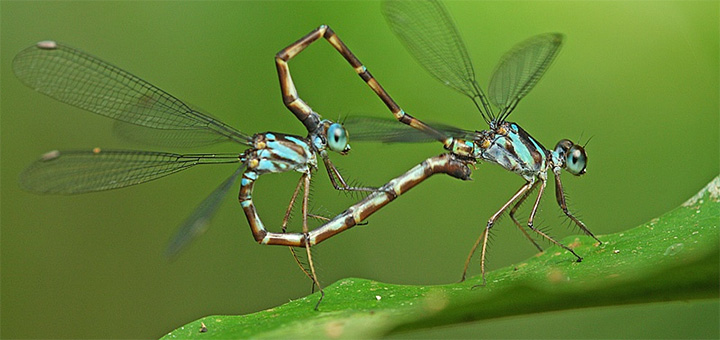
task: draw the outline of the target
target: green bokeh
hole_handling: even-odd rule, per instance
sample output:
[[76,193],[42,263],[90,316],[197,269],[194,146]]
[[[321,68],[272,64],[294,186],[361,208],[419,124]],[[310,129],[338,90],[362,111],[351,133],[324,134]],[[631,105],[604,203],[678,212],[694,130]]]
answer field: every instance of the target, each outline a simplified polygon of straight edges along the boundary
[[[310,283],[296,267],[287,249],[255,245],[236,200],[229,198],[207,234],[171,264],[161,256],[166,241],[195,205],[234,170],[232,166],[201,168],[133,188],[78,196],[40,196],[22,192],[17,185],[17,174],[40,154],[53,149],[136,147],[112,137],[110,120],[59,103],[26,88],[12,75],[11,60],[17,52],[39,40],[54,39],[82,49],[118,65],[248,133],[271,130],[302,135],[303,128],[282,105],[273,58],[275,53],[322,23],[330,25],[408,113],[470,129],[486,128],[468,100],[432,79],[413,60],[390,32],[375,2],[1,2],[0,7],[1,142],[2,336],[6,338],[157,337],[177,326],[208,314],[240,314],[268,308],[310,292]],[[563,176],[574,209],[597,235],[628,229],[680,204],[719,172],[720,152],[718,2],[557,2],[537,2],[451,2],[447,4],[465,40],[482,87],[502,53],[521,40],[541,32],[555,31],[566,34],[565,46],[546,76],[510,117],[550,148],[561,138],[588,141],[589,173],[580,179]],[[350,275],[402,284],[446,283],[458,280],[465,256],[485,221],[523,182],[495,165],[480,164],[470,184],[443,177],[431,179],[376,214],[365,227],[358,227],[313,249],[320,276],[325,284]],[[390,117],[385,107],[327,43],[320,42],[289,63],[301,97],[330,120],[356,113]],[[717,303],[677,308],[664,306],[567,312],[576,332],[597,337],[619,337],[637,327],[631,314],[658,319],[643,325],[649,337],[667,337],[668,319],[682,324],[717,321]],[[390,145],[354,142],[351,156],[332,156],[347,177],[377,186],[441,150],[439,145]],[[278,225],[298,176],[287,174],[262,177],[256,188],[256,203],[268,226]],[[513,333],[513,326],[482,326],[427,335],[507,337],[519,336],[568,337],[564,318],[543,316],[520,319],[522,327],[542,329],[539,333]],[[505,218],[496,228],[489,259],[490,270],[533,256],[533,248]],[[322,170],[314,178],[313,209],[335,215],[356,200],[333,190]],[[537,223],[559,237],[578,231],[566,228],[550,192],[541,206]],[[231,144],[191,151],[238,152]],[[718,333],[693,334],[710,338]]]

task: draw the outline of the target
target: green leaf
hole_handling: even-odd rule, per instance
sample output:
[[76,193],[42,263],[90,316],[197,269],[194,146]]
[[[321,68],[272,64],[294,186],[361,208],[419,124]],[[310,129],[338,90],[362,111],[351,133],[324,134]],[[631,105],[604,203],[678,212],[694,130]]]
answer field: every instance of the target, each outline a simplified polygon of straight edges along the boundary
[[[569,253],[555,246],[534,257],[515,265],[487,273],[487,286],[478,287],[481,277],[474,277],[462,283],[436,286],[401,286],[354,278],[343,279],[325,288],[326,295],[318,312],[313,309],[319,297],[317,293],[275,308],[247,315],[233,316],[209,316],[182,326],[163,338],[377,338],[390,333],[516,315],[588,307],[677,300],[717,298],[720,285],[719,240],[718,225],[720,221],[720,177],[716,178],[695,196],[676,209],[633,229],[599,237],[603,244],[599,245],[591,237],[577,236],[566,238],[563,242],[585,258],[578,264]],[[207,331],[200,332],[203,324]]]

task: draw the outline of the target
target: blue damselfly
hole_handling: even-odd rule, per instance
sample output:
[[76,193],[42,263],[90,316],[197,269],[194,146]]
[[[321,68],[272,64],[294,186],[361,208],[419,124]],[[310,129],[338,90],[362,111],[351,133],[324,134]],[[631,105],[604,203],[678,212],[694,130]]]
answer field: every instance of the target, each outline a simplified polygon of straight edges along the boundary
[[[169,146],[198,146],[230,141],[248,147],[241,154],[215,154],[211,153],[183,154],[150,151],[101,149],[47,152],[20,175],[21,186],[30,192],[56,194],[77,194],[125,187],[157,179],[202,164],[240,163],[239,168],[203,201],[183,223],[167,248],[167,255],[172,256],[202,231],[237,178],[241,176],[240,201],[256,241],[263,244],[306,248],[310,273],[301,268],[320,288],[312,261],[308,239],[308,194],[312,171],[316,171],[318,155],[322,160],[334,187],[341,190],[374,192],[375,188],[349,186],[329,158],[328,150],[347,155],[350,149],[347,132],[342,125],[322,118],[298,97],[286,62],[294,55],[291,48],[280,51],[276,59],[283,97],[287,105],[308,129],[307,137],[268,132],[248,135],[191,107],[172,95],[125,71],[86,53],[52,41],[43,41],[20,52],[13,61],[13,68],[18,78],[28,86],[57,100],[116,120],[117,133],[129,139]],[[253,185],[261,174],[294,171],[302,174],[284,218],[281,233],[268,232],[257,213],[252,197]],[[304,192],[302,203],[302,233],[286,233],[288,218],[301,186]]]
[[[516,225],[538,250],[543,250],[529,235],[515,217],[515,212],[535,189],[539,189],[526,225],[532,231],[573,254],[578,262],[583,259],[570,248],[557,241],[534,226],[533,222],[546,185],[548,170],[555,176],[556,200],[565,215],[585,233],[600,242],[585,225],[568,210],[560,176],[562,168],[577,177],[586,173],[587,157],[584,147],[565,139],[558,142],[553,150],[548,150],[517,124],[506,120],[519,102],[535,86],[556,56],[562,43],[563,36],[558,33],[539,34],[516,45],[502,57],[490,80],[487,97],[476,81],[472,63],[450,15],[441,3],[435,0],[411,1],[385,0],[382,4],[382,10],[391,28],[418,62],[433,76],[449,87],[469,97],[489,126],[489,130],[469,131],[442,124],[428,124],[408,114],[399,106],[354,55],[353,66],[361,77],[388,107],[398,121],[415,128],[415,131],[379,118],[363,117],[346,119],[346,125],[352,129],[355,140],[378,140],[388,142],[418,142],[432,140],[440,141],[445,149],[470,164],[482,161],[494,163],[521,176],[526,182],[489,220],[468,255],[462,275],[464,281],[472,256],[482,242],[481,269],[484,285],[485,279],[485,259],[489,231],[501,215],[510,208],[509,215]],[[492,105],[500,110],[496,114],[493,110]]]
[[[270,132],[247,135],[199,111],[160,89],[129,73],[81,51],[50,41],[43,41],[19,53],[13,62],[14,72],[26,85],[57,100],[116,120],[115,132],[126,139],[165,146],[202,146],[227,141],[250,147],[240,154],[182,154],[151,151],[101,149],[47,152],[21,174],[20,182],[24,189],[32,192],[54,194],[77,194],[125,187],[150,181],[201,164],[240,164],[239,168],[204,200],[181,225],[166,250],[167,255],[173,256],[204,230],[221,202],[238,178],[242,176],[239,198],[256,241],[262,244],[306,248],[310,271],[306,270],[293,251],[293,256],[302,270],[320,290],[321,296],[315,307],[319,306],[324,294],[314,270],[310,247],[359,224],[375,212],[432,175],[441,173],[467,181],[471,173],[466,161],[452,154],[431,157],[377,189],[348,186],[329,158],[327,149],[346,155],[350,149],[347,132],[342,125],[324,119],[300,99],[291,78],[287,62],[314,41],[324,36],[339,51],[347,50],[328,27],[323,25],[278,53],[275,58],[284,102],[308,130],[308,137],[303,137]],[[334,187],[339,190],[368,191],[370,195],[315,229],[309,231],[307,223],[308,188],[312,172],[316,170],[318,153],[322,158]],[[280,233],[268,232],[258,215],[252,200],[253,185],[261,174],[296,171],[302,174],[283,219]],[[302,206],[303,230],[300,234],[286,232],[289,214],[302,186],[304,193]]]

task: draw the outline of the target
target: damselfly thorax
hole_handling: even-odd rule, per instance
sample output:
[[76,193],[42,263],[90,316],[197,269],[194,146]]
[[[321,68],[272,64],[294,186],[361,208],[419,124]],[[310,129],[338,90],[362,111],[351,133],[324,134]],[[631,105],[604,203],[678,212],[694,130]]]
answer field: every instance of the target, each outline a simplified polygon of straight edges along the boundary
[[317,169],[317,158],[311,144],[307,139],[298,136],[288,135],[272,132],[265,132],[253,136],[253,148],[245,151],[240,157],[241,161],[247,164],[247,169],[253,171],[258,175],[268,173],[276,173],[290,171],[294,171],[302,173],[308,173]]
[[[329,158],[331,151],[345,156],[350,150],[348,132],[342,124],[324,119],[300,98],[291,77],[288,62],[313,42],[324,38],[336,49],[341,50],[345,47],[329,27],[323,25],[281,51],[275,57],[283,101],[287,107],[305,127],[308,133],[305,137],[274,132],[266,132],[248,135],[202,112],[191,108],[181,100],[130,73],[86,53],[52,41],[43,41],[19,53],[13,62],[13,68],[18,78],[29,87],[60,101],[116,120],[116,134],[132,141],[165,146],[188,147],[205,146],[220,142],[234,142],[246,149],[240,153],[200,153],[184,154],[152,151],[92,149],[48,152],[27,168],[20,176],[21,185],[28,191],[55,194],[76,194],[127,187],[153,180],[200,165],[213,164],[239,164],[237,170],[206,197],[182,224],[168,246],[166,254],[173,257],[193,239],[204,232],[210,219],[239,176],[241,180],[238,197],[255,240],[260,244],[288,246],[299,266],[320,290],[321,296],[314,308],[322,301],[323,291],[317,278],[310,248],[362,222],[375,212],[432,175],[441,173],[467,181],[471,174],[467,160],[452,154],[431,157],[379,188],[349,186]],[[252,198],[255,184],[262,174],[296,172],[301,174],[278,232],[267,230],[260,218]],[[318,157],[322,160],[334,188],[338,190],[367,191],[370,195],[332,219],[310,214],[308,210],[308,195],[311,177],[318,168]],[[291,211],[302,190],[302,232],[289,232],[287,228]],[[310,230],[307,221],[310,216],[326,220],[322,226]],[[304,248],[307,256],[306,264],[298,259],[293,247]]]
[[[119,68],[91,55],[53,41],[42,41],[20,52],[13,61],[13,68],[18,78],[28,86],[59,101],[114,119],[120,135],[134,141],[169,146],[196,147],[222,142],[234,142],[246,149],[241,154],[209,153],[183,154],[153,151],[92,149],[48,152],[27,168],[20,176],[21,185],[29,191],[56,194],[75,194],[126,187],[156,179],[202,164],[239,164],[238,169],[202,202],[180,227],[167,250],[168,256],[174,256],[195,237],[204,231],[208,222],[238,177],[242,177],[238,198],[245,213],[255,240],[263,244],[306,248],[310,270],[306,270],[300,262],[301,269],[320,287],[314,270],[310,249],[308,219],[308,193],[312,173],[318,169],[318,158],[322,159],[333,186],[338,190],[376,192],[377,188],[349,186],[329,158],[330,151],[346,155],[350,150],[347,131],[341,124],[324,119],[300,99],[291,78],[287,61],[300,51],[294,44],[278,53],[275,59],[284,103],[306,127],[308,135],[304,137],[271,132],[248,135],[196,109],[157,87]],[[262,174],[289,172],[299,172],[301,176],[278,232],[268,232],[260,219],[252,199],[254,184]],[[302,233],[290,233],[286,230],[290,213],[302,188]],[[324,233],[325,239],[337,233]]]
[[464,139],[455,139],[451,145],[451,150],[455,153],[476,160],[480,160],[497,164],[508,170],[521,176],[527,181],[533,181],[540,174],[550,170],[554,172],[564,169],[576,175],[584,173],[587,157],[583,147],[565,139],[558,142],[554,150],[550,151],[517,124],[513,122],[504,122],[493,130],[476,131],[471,142]]
[[[563,169],[577,176],[584,174],[587,158],[584,148],[565,139],[557,143],[554,150],[548,150],[517,124],[506,120],[518,104],[538,82],[559,52],[564,36],[558,33],[545,33],[534,36],[516,45],[502,57],[491,77],[487,96],[476,81],[473,67],[466,48],[450,15],[438,0],[399,1],[385,0],[382,4],[383,13],[390,27],[419,63],[434,77],[446,85],[470,98],[490,129],[481,131],[468,131],[443,124],[427,123],[409,114],[401,108],[359,60],[334,33],[332,44],[389,109],[396,120],[415,130],[408,129],[373,117],[349,118],[345,123],[353,130],[353,140],[378,140],[388,142],[416,142],[436,140],[446,149],[468,164],[484,161],[497,164],[521,177],[527,182],[491,217],[468,255],[462,277],[463,281],[471,259],[478,245],[482,242],[481,269],[484,284],[485,257],[489,232],[501,214],[509,210],[510,218],[538,250],[543,250],[526,231],[525,227],[550,242],[564,249],[581,262],[581,257],[569,248],[535,227],[533,222],[548,179],[547,172],[554,174],[557,202],[565,214],[586,234],[599,241],[580,220],[568,211],[560,176]],[[514,216],[519,207],[536,188],[538,192],[526,225],[521,225]],[[318,30],[331,33],[329,28],[322,26]]]

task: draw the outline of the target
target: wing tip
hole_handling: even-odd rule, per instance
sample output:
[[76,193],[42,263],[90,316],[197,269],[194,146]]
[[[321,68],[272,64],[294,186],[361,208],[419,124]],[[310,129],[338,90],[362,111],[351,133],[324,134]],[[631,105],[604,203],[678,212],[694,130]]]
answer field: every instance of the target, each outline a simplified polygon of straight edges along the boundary
[[53,150],[43,154],[40,156],[40,160],[44,162],[54,160],[60,157],[61,153],[59,150]]
[[50,40],[46,40],[36,43],[36,47],[38,47],[40,49],[48,50],[52,50],[57,49],[59,45],[58,44],[56,41]]

